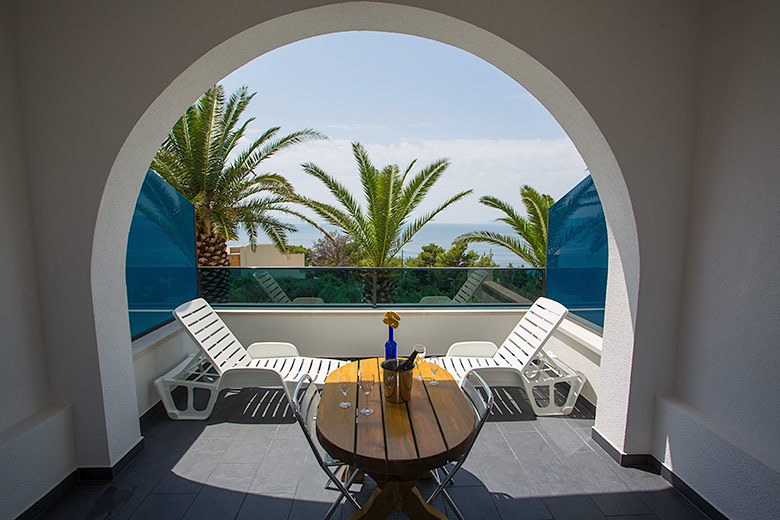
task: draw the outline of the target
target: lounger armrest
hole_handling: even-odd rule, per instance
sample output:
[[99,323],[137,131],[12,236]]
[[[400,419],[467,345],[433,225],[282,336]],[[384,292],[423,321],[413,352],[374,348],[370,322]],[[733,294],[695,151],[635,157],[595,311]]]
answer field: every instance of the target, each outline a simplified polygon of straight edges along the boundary
[[274,370],[265,368],[243,367],[236,367],[224,371],[219,383],[220,389],[229,388],[268,387],[276,388],[278,387],[285,388],[282,376]]
[[451,345],[446,355],[450,357],[493,357],[499,348],[494,343],[487,341],[467,341],[465,342],[458,342]]
[[260,358],[289,357],[296,357],[300,355],[297,349],[293,344],[284,342],[256,342],[248,346],[246,350],[251,357],[255,359]]

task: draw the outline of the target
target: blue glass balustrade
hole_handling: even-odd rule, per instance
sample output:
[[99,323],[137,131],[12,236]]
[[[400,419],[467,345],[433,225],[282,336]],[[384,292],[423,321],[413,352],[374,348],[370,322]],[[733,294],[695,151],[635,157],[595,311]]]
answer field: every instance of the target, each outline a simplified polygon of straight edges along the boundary
[[588,176],[559,200],[550,208],[548,216],[547,279],[546,291],[547,297],[561,302],[573,313],[599,327],[603,327],[607,277],[608,251],[606,223],[600,200],[591,176]]
[[172,319],[171,310],[180,304],[197,297],[197,278],[194,209],[193,205],[150,169],[147,173],[138,198],[129,233],[126,260],[126,278],[131,337],[136,338]]

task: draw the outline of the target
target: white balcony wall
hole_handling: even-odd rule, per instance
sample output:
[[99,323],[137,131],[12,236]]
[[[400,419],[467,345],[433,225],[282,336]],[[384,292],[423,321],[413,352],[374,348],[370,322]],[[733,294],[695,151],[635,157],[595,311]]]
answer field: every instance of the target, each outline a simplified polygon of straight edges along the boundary
[[172,322],[134,341],[132,345],[134,374],[138,406],[138,416],[142,415],[161,400],[153,383],[160,376],[164,374],[177,365],[190,354],[197,354],[199,350],[196,345],[186,334],[178,322]]
[[[303,356],[347,358],[384,356],[384,344],[387,339],[387,326],[382,323],[384,310],[306,310],[268,309],[264,310],[219,310],[220,314],[228,326],[245,346],[257,341],[286,341],[295,344]],[[400,356],[408,354],[416,343],[425,344],[429,355],[444,355],[451,344],[458,341],[488,340],[500,345],[522,316],[523,312],[507,310],[419,310],[405,309],[400,311],[402,318],[401,324],[394,334]],[[189,354],[197,352],[197,348],[176,322],[133,342],[134,364],[139,416],[160,400],[153,385],[154,380],[175,366]],[[560,331],[549,341],[550,349],[573,369],[583,372],[589,380],[582,393],[592,403],[596,404],[600,358],[600,337],[567,320]],[[519,379],[512,373],[494,372],[487,375],[489,384],[520,385]]]

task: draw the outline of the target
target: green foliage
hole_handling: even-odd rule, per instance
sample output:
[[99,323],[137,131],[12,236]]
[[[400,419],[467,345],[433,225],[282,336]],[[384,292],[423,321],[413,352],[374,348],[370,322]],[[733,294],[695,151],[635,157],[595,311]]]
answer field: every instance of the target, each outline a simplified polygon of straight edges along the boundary
[[448,167],[449,161],[442,159],[435,161],[407,179],[416,161],[412,162],[402,173],[397,165],[389,165],[379,169],[372,164],[365,149],[358,143],[353,143],[353,152],[357,165],[365,199],[365,208],[360,205],[355,197],[344,185],[312,163],[303,164],[304,171],[322,182],[338,202],[338,207],[298,195],[295,200],[312,210],[329,223],[342,229],[365,253],[362,263],[366,266],[387,267],[406,243],[426,224],[447,207],[471,193],[469,190],[456,194],[435,209],[410,222],[411,215]]
[[466,233],[457,237],[456,241],[466,244],[471,243],[489,243],[508,249],[519,256],[532,267],[542,267],[546,266],[547,228],[548,208],[553,205],[554,201],[550,195],[541,194],[528,185],[523,185],[521,189],[521,197],[527,213],[527,218],[521,217],[511,205],[493,196],[484,196],[480,199],[480,203],[503,212],[506,216],[495,219],[510,225],[516,236],[504,235],[495,232],[483,230]]
[[239,126],[240,117],[255,94],[249,94],[246,87],[240,88],[226,100],[223,87],[218,85],[207,90],[202,96],[176,123],[149,166],[195,205],[197,231],[229,240],[237,239],[239,226],[246,230],[251,244],[256,244],[259,228],[281,251],[285,252],[287,233],[295,231],[295,227],[278,219],[276,214],[287,214],[310,220],[286,205],[293,188],[283,176],[272,173],[256,173],[258,165],[279,151],[302,142],[325,138],[323,134],[310,129],[301,130],[282,137],[278,137],[279,127],[271,127],[240,153],[233,153],[240,140],[245,137],[252,117]]
[[231,272],[230,285],[230,291],[228,301],[231,303],[256,303],[262,301],[265,295],[262,289],[251,273],[240,270],[235,273],[242,273],[237,276]]
[[[363,287],[363,280],[355,271],[337,270],[306,270],[302,269],[297,271],[298,277],[293,274],[275,277],[277,282],[291,300],[297,297],[321,297],[325,303],[361,303]],[[269,303],[268,297],[252,274],[252,269],[238,269],[231,272],[229,303]]]
[[468,270],[415,270],[403,271],[397,291],[398,303],[418,303],[425,296],[444,296],[453,297],[465,282],[468,275]]
[[329,237],[324,237],[315,241],[312,247],[308,252],[307,257],[308,265],[323,266],[343,267],[350,266],[357,266],[362,263],[365,255],[360,246],[345,235],[336,233]]
[[486,254],[480,254],[472,250],[467,250],[467,244],[463,243],[454,243],[450,249],[445,251],[441,246],[432,243],[422,247],[421,253],[416,257],[409,258],[406,262],[406,266],[413,267],[498,267],[497,263],[493,262],[493,257],[492,253]]

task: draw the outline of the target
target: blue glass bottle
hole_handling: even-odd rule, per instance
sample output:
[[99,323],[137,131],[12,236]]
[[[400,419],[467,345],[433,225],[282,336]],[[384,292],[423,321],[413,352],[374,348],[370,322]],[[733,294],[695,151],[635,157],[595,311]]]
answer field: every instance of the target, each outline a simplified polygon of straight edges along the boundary
[[385,360],[397,358],[397,345],[393,338],[393,327],[389,326],[389,340],[385,344]]

